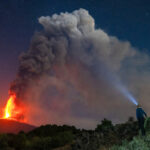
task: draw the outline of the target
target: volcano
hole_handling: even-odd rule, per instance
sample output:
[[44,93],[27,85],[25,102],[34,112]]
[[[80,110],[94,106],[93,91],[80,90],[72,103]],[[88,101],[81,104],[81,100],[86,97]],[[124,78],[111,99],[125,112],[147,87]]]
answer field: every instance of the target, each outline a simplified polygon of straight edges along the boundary
[[23,123],[9,119],[0,119],[0,133],[12,133],[16,134],[20,132],[21,131],[28,132],[36,128],[37,127],[24,123]]

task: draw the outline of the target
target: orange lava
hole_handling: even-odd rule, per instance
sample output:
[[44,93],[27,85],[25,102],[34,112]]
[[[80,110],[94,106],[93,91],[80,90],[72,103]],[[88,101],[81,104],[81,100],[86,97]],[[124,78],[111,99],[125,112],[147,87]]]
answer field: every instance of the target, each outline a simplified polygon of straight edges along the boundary
[[5,118],[11,118],[12,116],[12,112],[14,111],[15,107],[15,102],[14,104],[15,96],[14,94],[12,97],[11,95],[7,102],[5,109],[4,116],[3,118],[7,119]]
[[4,114],[2,118],[5,119],[12,119],[18,121],[24,121],[23,111],[23,107],[22,109],[20,105],[20,108],[18,105],[17,107],[16,100],[16,95],[10,95],[9,99],[8,100],[4,109]]

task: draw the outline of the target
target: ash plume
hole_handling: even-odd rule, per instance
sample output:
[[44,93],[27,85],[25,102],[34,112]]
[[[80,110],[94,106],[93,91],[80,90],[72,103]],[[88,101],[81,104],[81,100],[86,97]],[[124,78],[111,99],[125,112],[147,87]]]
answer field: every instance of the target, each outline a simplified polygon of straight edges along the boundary
[[[43,30],[35,33],[32,39],[30,47],[28,51],[22,54],[19,58],[20,63],[16,79],[12,83],[10,89],[10,94],[15,93],[19,99],[32,106],[32,105],[37,107],[35,108],[29,106],[29,112],[32,112],[30,116],[25,114],[31,122],[38,124],[48,122],[61,124],[65,123],[90,128],[92,127],[103,118],[106,117],[115,121],[124,120],[130,115],[134,113],[133,107],[119,91],[115,88],[115,84],[120,80],[125,83],[128,88],[140,99],[142,96],[142,101],[146,101],[148,91],[147,93],[141,92],[139,95],[138,91],[144,86],[147,90],[150,86],[144,81],[145,75],[149,80],[149,72],[146,70],[149,63],[149,55],[142,53],[131,45],[128,41],[120,41],[117,37],[111,36],[101,29],[96,29],[94,20],[87,10],[83,9],[79,9],[69,13],[67,12],[39,18],[39,23],[43,26]],[[37,120],[36,113],[40,112],[39,118]],[[116,108],[121,111],[118,115]],[[140,72],[140,68],[144,73]],[[46,118],[42,118],[43,114]],[[142,79],[144,83],[142,86]]]

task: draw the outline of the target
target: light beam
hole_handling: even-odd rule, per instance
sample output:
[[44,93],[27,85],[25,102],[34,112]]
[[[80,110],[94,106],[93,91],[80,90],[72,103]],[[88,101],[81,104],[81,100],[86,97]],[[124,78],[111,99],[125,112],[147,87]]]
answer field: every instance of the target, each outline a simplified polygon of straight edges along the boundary
[[123,95],[129,99],[127,100],[130,100],[133,104],[138,105],[138,103],[136,99],[134,97],[125,87],[120,84],[118,87],[118,88]]

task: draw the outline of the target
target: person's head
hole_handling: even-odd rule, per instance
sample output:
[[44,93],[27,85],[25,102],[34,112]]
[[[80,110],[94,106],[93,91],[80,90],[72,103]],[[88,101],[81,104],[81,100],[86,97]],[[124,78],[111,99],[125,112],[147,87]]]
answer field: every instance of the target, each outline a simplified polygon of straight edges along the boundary
[[137,108],[140,108],[142,106],[139,104],[138,103]]

